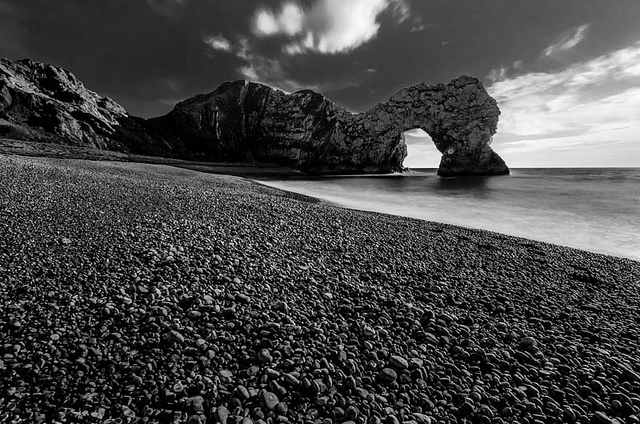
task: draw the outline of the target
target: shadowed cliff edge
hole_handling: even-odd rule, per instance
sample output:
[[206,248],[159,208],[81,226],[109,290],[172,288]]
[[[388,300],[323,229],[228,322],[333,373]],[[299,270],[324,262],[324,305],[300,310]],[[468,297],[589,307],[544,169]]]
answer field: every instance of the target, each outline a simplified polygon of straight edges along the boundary
[[401,90],[388,100],[363,113],[354,114],[313,91],[304,90],[288,94],[261,84],[241,80],[222,84],[213,92],[196,96],[181,102],[167,115],[147,120],[129,115],[122,106],[89,90],[71,73],[61,68],[28,60],[14,61],[0,58],[0,137],[22,140],[92,147],[104,150],[204,161],[274,163],[309,173],[378,173],[401,172],[407,152],[403,134],[405,130],[420,128],[429,134],[442,156],[438,174],[443,176],[508,174],[509,170],[504,162],[490,147],[492,136],[496,131],[500,112],[495,100],[489,96],[479,80],[464,75],[446,84],[420,84]]

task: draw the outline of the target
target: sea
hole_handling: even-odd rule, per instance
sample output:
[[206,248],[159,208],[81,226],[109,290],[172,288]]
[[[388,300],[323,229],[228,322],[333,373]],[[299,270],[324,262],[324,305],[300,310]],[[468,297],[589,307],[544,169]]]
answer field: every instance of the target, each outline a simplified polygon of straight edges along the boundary
[[273,187],[315,197],[342,207],[390,214],[486,230],[640,261],[640,168],[528,168],[512,169],[510,175],[486,177],[480,176],[443,178],[436,175],[436,169],[412,169],[405,173],[382,175],[263,178],[259,182]]

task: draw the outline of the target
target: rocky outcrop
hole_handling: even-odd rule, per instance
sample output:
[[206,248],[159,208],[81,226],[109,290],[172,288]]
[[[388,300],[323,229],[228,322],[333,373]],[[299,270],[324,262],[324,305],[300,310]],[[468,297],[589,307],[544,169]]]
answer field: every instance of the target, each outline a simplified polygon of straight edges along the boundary
[[180,103],[168,115],[155,119],[154,123],[179,139],[191,141],[190,151],[201,149],[202,155],[231,161],[254,160],[261,162],[274,162],[312,173],[384,173],[404,170],[403,161],[407,153],[403,132],[410,129],[421,128],[431,136],[437,148],[443,154],[438,173],[443,176],[471,174],[496,175],[510,172],[504,162],[490,147],[492,136],[496,131],[500,112],[494,99],[490,97],[477,79],[463,76],[449,83],[432,86],[422,84],[401,90],[389,100],[364,113],[353,114],[313,91],[305,90],[288,95],[263,85],[244,81],[225,83],[212,93],[197,96]]
[[123,107],[108,97],[103,97],[88,89],[70,72],[62,68],[29,60],[13,61],[0,57],[0,137],[13,139],[90,147],[105,150],[170,157],[189,157],[190,152],[186,150],[183,142],[161,133],[146,119],[129,116]]
[[181,102],[168,115],[148,120],[129,116],[120,105],[87,89],[73,74],[61,68],[28,60],[14,61],[0,59],[0,137],[80,145],[126,152],[214,161],[250,161],[276,163],[311,173],[384,173],[404,170],[402,163],[407,154],[403,131],[419,127],[431,136],[437,148],[443,154],[439,170],[439,175],[490,174],[509,173],[506,164],[490,147],[491,137],[495,133],[500,112],[494,99],[489,96],[477,79],[463,76],[448,83],[431,86],[421,84],[401,90],[389,100],[364,113],[354,114],[309,89],[287,94],[264,85],[242,81],[225,83],[209,94],[199,95]]
[[[406,156],[403,132],[410,129],[420,128],[430,135],[436,147],[442,154],[438,174],[444,176],[477,174],[482,175],[493,175],[508,174],[509,170],[502,158],[491,149],[490,145],[497,128],[498,119],[500,112],[496,102],[486,91],[478,79],[462,76],[446,84],[431,85],[421,84],[404,89],[392,96],[390,100],[361,115],[356,115],[350,127],[349,137],[362,138],[368,136],[372,139],[379,138],[396,152],[392,157],[397,158]],[[397,162],[393,167],[397,169]]]
[[57,142],[66,144],[85,145],[102,149],[115,149],[122,148],[114,141],[113,136],[119,123],[117,119],[128,116],[124,108],[112,100],[87,89],[76,77],[65,69],[29,60],[12,61],[2,58],[0,62],[0,136],[25,140]]

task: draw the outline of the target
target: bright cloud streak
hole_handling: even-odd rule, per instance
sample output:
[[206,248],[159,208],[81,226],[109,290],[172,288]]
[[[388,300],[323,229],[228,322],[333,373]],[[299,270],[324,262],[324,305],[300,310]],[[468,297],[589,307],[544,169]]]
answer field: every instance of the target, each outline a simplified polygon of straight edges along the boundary
[[309,7],[304,9],[292,2],[285,3],[280,10],[275,11],[264,8],[258,9],[254,17],[253,26],[253,32],[257,35],[263,37],[282,35],[291,38],[283,47],[283,51],[290,55],[301,54],[309,51],[325,54],[333,54],[349,52],[374,38],[377,34],[380,25],[377,21],[379,15],[389,7],[400,23],[409,17],[409,8],[404,0],[317,0]]
[[575,155],[584,154],[584,146],[590,146],[591,151],[597,151],[596,144],[601,150],[608,146],[612,151],[619,151],[619,160],[640,166],[640,65],[640,41],[630,46],[570,67],[555,73],[530,73],[497,81],[488,88],[489,93],[496,98],[502,111],[498,133],[495,138],[499,153],[503,153],[507,162],[519,162],[518,156],[535,152],[554,152],[570,160],[586,160]]
[[285,3],[278,14],[268,9],[259,9],[254,18],[254,32],[260,36],[270,36],[278,34],[285,34],[291,36],[301,33],[304,19],[304,14],[300,6],[294,3]]
[[544,56],[552,56],[562,52],[567,51],[573,48],[579,44],[585,37],[590,24],[586,24],[578,27],[575,30],[568,34],[563,36],[559,41],[547,47],[544,51]]
[[231,51],[232,47],[231,42],[224,37],[220,35],[210,35],[203,39],[204,43],[210,47],[215,50],[227,52]]

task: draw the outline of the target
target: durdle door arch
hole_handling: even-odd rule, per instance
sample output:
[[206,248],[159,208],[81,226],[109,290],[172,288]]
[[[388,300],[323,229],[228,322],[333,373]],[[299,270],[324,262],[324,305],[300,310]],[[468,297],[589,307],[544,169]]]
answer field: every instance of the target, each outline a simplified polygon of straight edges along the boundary
[[407,154],[403,133],[407,129],[420,128],[427,132],[442,155],[438,173],[443,176],[477,174],[487,175],[506,174],[509,170],[505,163],[490,147],[492,136],[496,131],[500,112],[496,103],[476,78],[461,76],[446,84],[428,85],[423,83],[400,90],[388,100],[363,113],[354,114],[316,92],[304,90],[289,94],[264,85],[242,80],[224,83],[211,93],[198,95],[178,103],[167,115],[147,120],[130,116],[120,105],[89,90],[71,73],[61,68],[28,60],[15,61],[0,58],[0,111],[7,123],[3,126],[14,138],[93,147],[100,149],[202,160],[243,162],[248,160],[285,165],[308,173],[383,173],[404,171],[403,162]]

